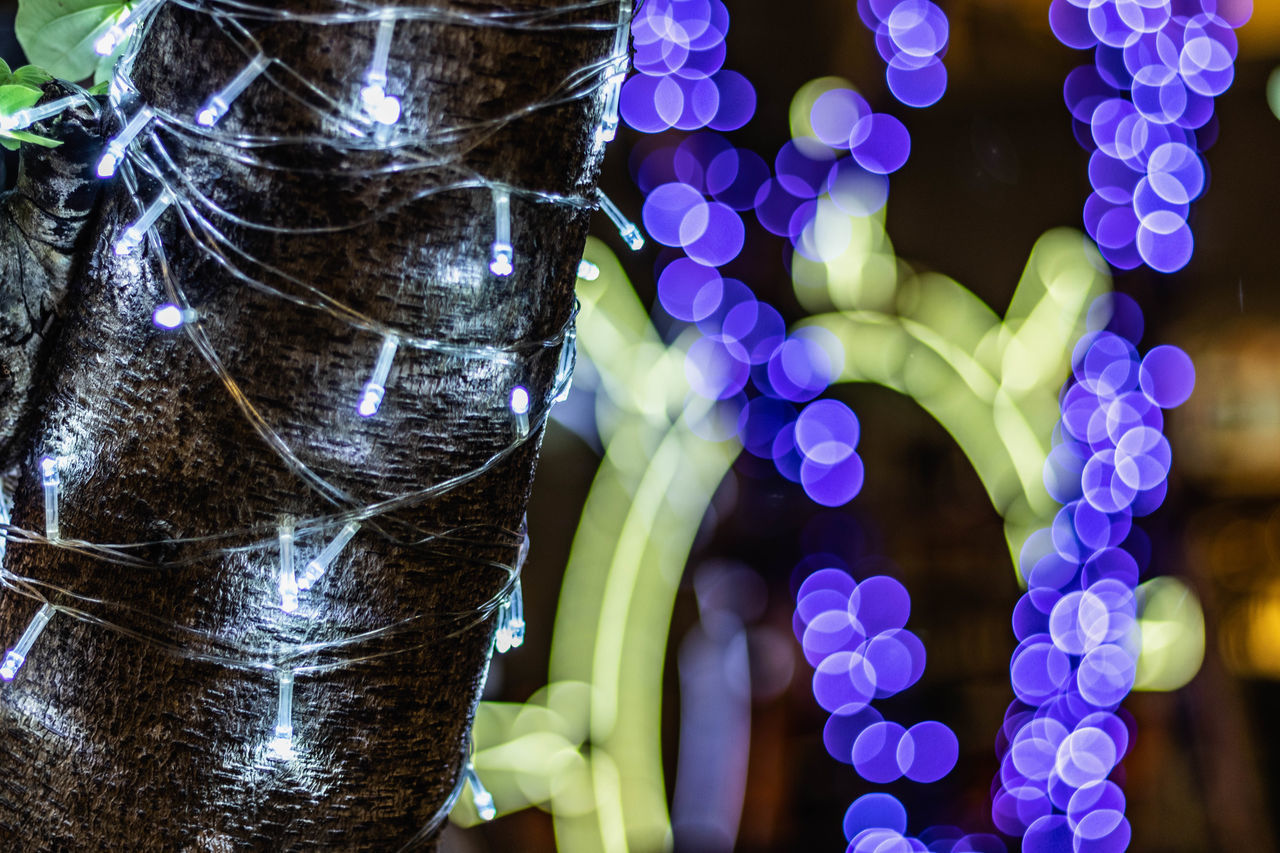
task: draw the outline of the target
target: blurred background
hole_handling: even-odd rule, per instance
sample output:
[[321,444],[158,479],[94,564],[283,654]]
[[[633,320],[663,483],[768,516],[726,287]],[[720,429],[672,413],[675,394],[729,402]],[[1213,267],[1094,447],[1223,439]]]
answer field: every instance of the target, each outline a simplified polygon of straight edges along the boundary
[[[888,790],[907,804],[913,832],[940,823],[991,833],[991,780],[999,768],[993,743],[1009,700],[1010,616],[1019,591],[998,517],[971,466],[949,435],[910,399],[869,383],[832,388],[860,418],[866,482],[855,500],[834,510],[817,506],[767,462],[742,452],[716,491],[684,569],[667,643],[662,700],[662,751],[676,850],[803,851],[844,850],[841,820],[850,802],[867,791]],[[1280,805],[1280,477],[1280,301],[1273,258],[1280,187],[1280,120],[1268,105],[1267,81],[1280,61],[1280,4],[1261,0],[1239,35],[1235,83],[1216,103],[1217,141],[1205,152],[1210,182],[1190,214],[1197,246],[1190,264],[1172,276],[1140,269],[1115,273],[1114,288],[1135,298],[1147,318],[1142,349],[1166,342],[1186,349],[1197,366],[1196,393],[1165,422],[1174,455],[1168,500],[1140,523],[1152,539],[1152,572],[1182,578],[1200,598],[1206,623],[1206,653],[1197,677],[1177,692],[1134,692],[1126,701],[1138,731],[1122,770],[1135,851],[1274,850]],[[911,159],[891,177],[885,227],[899,257],[954,278],[1002,313],[1038,236],[1057,226],[1081,227],[1089,155],[1075,140],[1063,96],[1063,79],[1088,56],[1056,41],[1042,0],[965,0],[940,3],[951,21],[947,95],[926,110],[904,109],[886,91],[883,62],[851,2],[815,0],[792,4],[732,2],[726,66],[747,76],[759,95],[755,119],[729,137],[769,159],[789,137],[788,110],[797,90],[812,79],[834,74],[854,83],[874,108],[898,115],[912,132]],[[828,755],[822,739],[827,715],[813,700],[808,665],[791,631],[797,566],[813,551],[839,554],[857,577],[887,572],[901,580],[913,596],[910,626],[928,647],[928,669],[916,687],[878,705],[888,719],[939,719],[955,729],[962,750],[956,768],[942,783],[873,785]],[[529,511],[533,548],[524,576],[530,637],[523,649],[495,660],[489,698],[523,702],[544,684],[561,578],[601,447],[560,424],[551,425]],[[727,700],[695,726],[685,705],[709,701],[693,695],[714,586],[731,584],[745,643],[745,661],[725,652],[717,666],[748,670],[752,691],[745,725]],[[790,244],[756,227],[740,257],[725,267],[793,322],[804,316],[789,275]],[[468,851],[555,850],[551,819],[543,809],[524,809],[483,827],[451,831],[448,850]],[[634,179],[645,154],[686,134],[642,135],[624,125],[606,158],[603,188],[637,220],[643,199]],[[656,273],[671,257],[660,245],[629,254],[602,218],[598,234],[613,249],[660,330],[671,323],[656,300]],[[732,841],[706,839],[687,811],[729,797],[739,803]],[[684,777],[686,752],[709,764],[706,775]]]
[[[663,661],[655,738],[637,747],[656,753],[665,802],[677,851],[843,851],[842,818],[850,802],[871,790],[889,791],[907,805],[913,831],[942,824],[991,833],[991,780],[999,769],[994,742],[1011,695],[1008,664],[1016,643],[1009,621],[1020,592],[999,515],[956,441],[909,397],[866,383],[835,385],[826,394],[849,405],[860,419],[865,483],[855,500],[836,507],[818,506],[767,460],[732,451],[715,483],[698,482],[699,471],[674,471],[665,500],[698,516],[670,609],[653,619],[648,653]],[[1142,349],[1166,342],[1186,349],[1197,367],[1197,391],[1165,422],[1174,457],[1167,501],[1141,524],[1151,540],[1151,573],[1177,576],[1198,595],[1205,619],[1206,655],[1195,679],[1175,692],[1135,692],[1125,701],[1138,733],[1117,777],[1124,783],[1136,851],[1275,850],[1280,810],[1280,309],[1275,256],[1280,188],[1280,118],[1268,104],[1268,80],[1280,62],[1280,2],[1257,0],[1252,19],[1240,31],[1235,83],[1216,103],[1217,139],[1206,151],[1209,185],[1190,213],[1197,246],[1190,264],[1172,276],[1140,269],[1115,274],[1114,288],[1136,299],[1147,319]],[[1075,140],[1062,94],[1064,78],[1087,57],[1060,44],[1050,31],[1045,0],[962,0],[941,3],[950,20],[947,95],[925,110],[895,104],[885,87],[883,62],[851,2],[731,3],[726,65],[750,79],[758,96],[754,119],[730,136],[769,159],[789,137],[788,113],[796,91],[814,78],[835,75],[851,81],[875,108],[898,115],[912,132],[911,159],[892,175],[884,225],[899,259],[954,278],[1002,314],[1038,237],[1057,226],[1081,227],[1089,155]],[[449,853],[553,850],[568,837],[578,851],[598,846],[569,825],[595,808],[568,790],[540,789],[513,770],[542,748],[519,735],[521,709],[553,706],[574,749],[599,734],[584,717],[595,696],[552,668],[553,624],[599,616],[563,611],[577,600],[561,594],[575,536],[590,538],[593,520],[582,512],[602,461],[606,387],[587,355],[572,395],[548,430],[529,514],[532,551],[523,575],[528,637],[521,649],[494,658],[476,737],[505,743],[508,753],[477,753],[477,767],[495,793],[501,817],[482,826],[461,806],[444,842]],[[828,715],[816,704],[793,624],[796,588],[816,553],[860,577],[886,573],[900,580],[913,597],[909,626],[928,647],[928,667],[918,685],[877,705],[888,719],[940,719],[959,736],[959,763],[941,783],[873,785],[829,756],[822,737]],[[792,323],[807,315],[792,289],[790,243],[751,225],[744,252],[724,267]],[[632,255],[600,217],[598,236],[613,252],[652,324],[658,354],[681,330],[657,303],[656,274],[673,256],[654,242]],[[648,153],[685,135],[643,135],[625,126],[608,149],[602,186],[637,221],[643,200],[634,178]],[[664,833],[621,832],[603,833],[598,849],[648,851]],[[587,254],[611,275],[612,256],[601,245]],[[19,52],[9,27],[1,48],[15,65]],[[710,502],[680,497],[696,480]],[[637,438],[636,461],[656,452]],[[654,523],[644,537],[661,540],[665,530]]]

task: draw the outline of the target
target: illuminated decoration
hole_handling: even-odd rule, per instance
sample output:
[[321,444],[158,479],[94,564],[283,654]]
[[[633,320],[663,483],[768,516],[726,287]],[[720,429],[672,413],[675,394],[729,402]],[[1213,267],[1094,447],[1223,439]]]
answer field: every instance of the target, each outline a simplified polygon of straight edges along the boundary
[[[665,648],[653,638],[666,637],[683,567],[712,496],[742,448],[735,425],[740,411],[732,402],[690,396],[684,354],[701,335],[692,327],[665,347],[617,262],[597,240],[588,241],[587,258],[601,270],[597,280],[580,282],[580,342],[598,377],[597,394],[605,394],[620,416],[599,423],[605,449],[573,543],[557,610],[548,685],[523,704],[482,702],[475,724],[476,761],[506,812],[537,803],[551,809],[560,851],[647,850],[671,841],[660,750]],[[1059,377],[1070,368],[1070,348],[1085,330],[1087,308],[1108,283],[1100,261],[1078,232],[1054,231],[1037,242],[1004,320],[949,278],[928,274],[881,283],[873,270],[902,268],[875,217],[876,240],[855,238],[868,254],[831,260],[831,279],[796,278],[797,295],[810,311],[829,310],[834,298],[847,310],[813,318],[823,329],[802,325],[794,331],[837,335],[837,351],[848,350],[835,381],[880,383],[916,400],[954,435],[973,463],[1006,525],[1015,556],[1027,534],[1051,521],[1057,508],[1045,490],[1042,470],[1057,413]],[[1150,657],[1144,641],[1139,671],[1147,660],[1175,663],[1168,645],[1157,644]],[[929,299],[903,301],[904,315],[892,314],[899,287],[904,295],[927,291]],[[464,825],[477,821],[470,806],[459,807],[453,818]],[[1199,613],[1193,594],[1188,591],[1187,610]],[[995,837],[975,834],[969,840],[989,844]]]
[[370,117],[380,125],[393,125],[399,120],[401,113],[401,103],[399,99],[386,93],[386,87],[388,83],[387,67],[396,21],[394,10],[385,7],[380,14],[373,55],[364,79],[364,85],[360,93],[361,104]]
[[620,236],[630,249],[637,251],[644,247],[645,241],[638,227],[626,217],[618,206],[601,191],[598,195],[599,210],[603,211],[617,229]]
[[489,269],[496,275],[502,277],[509,276],[514,271],[511,237],[510,194],[504,189],[494,188],[492,192],[495,212],[495,236],[492,246],[492,256]]
[[196,312],[192,309],[183,309],[172,303],[167,303],[157,307],[153,313],[153,323],[158,327],[170,330],[178,328],[185,323],[193,322],[196,318]]
[[274,734],[269,746],[269,756],[276,760],[289,760],[296,756],[293,744],[294,727],[292,717],[294,674],[292,669],[283,669],[277,672],[278,686],[277,713]]
[[619,15],[615,31],[615,37],[611,54],[612,62],[612,72],[605,88],[605,104],[600,125],[596,132],[596,140],[600,143],[612,141],[616,136],[619,120],[621,88],[630,65],[630,53],[627,45],[634,8],[632,0],[622,0],[619,4]]
[[468,759],[464,771],[464,775],[469,786],[471,788],[474,808],[481,819],[487,821],[494,819],[497,813],[494,799],[482,783],[472,760]]
[[48,540],[55,541],[61,539],[59,494],[60,488],[60,467],[59,458],[52,456],[45,456],[40,461],[40,470],[44,502],[45,516],[45,535]]
[[900,0],[897,4],[875,0],[857,4],[858,13],[867,27],[875,33],[877,50],[886,64],[886,82],[891,93],[903,104],[912,107],[926,107],[935,104],[946,93],[947,73],[941,59],[949,41],[949,22],[944,12],[929,0]]
[[132,35],[139,21],[158,8],[165,0],[138,0],[133,6],[125,5],[118,12],[116,22],[94,44],[95,52],[100,56],[106,57],[116,52],[122,43]]
[[137,137],[154,118],[150,108],[142,107],[126,122],[120,133],[109,141],[97,167],[98,177],[107,178],[114,176],[129,147]]
[[908,729],[885,720],[872,705],[872,700],[890,697],[916,684],[925,669],[925,647],[916,635],[905,628],[910,610],[910,594],[897,580],[886,576],[869,577],[858,583],[842,570],[827,567],[806,577],[797,595],[796,616],[805,657],[814,668],[813,691],[819,705],[832,714],[824,730],[824,744],[833,758],[852,766],[865,780],[884,785],[904,776],[916,782],[935,782],[950,772],[958,758],[958,740],[950,728],[936,721],[921,722]]
[[399,345],[398,335],[390,334],[384,337],[370,379],[366,384],[357,408],[358,414],[362,417],[372,417],[379,411],[385,394],[385,386],[391,366]]
[[[1072,358],[1073,375],[1061,396],[1062,418],[1044,472],[1050,496],[1063,505],[1051,525],[1030,536],[1023,548],[1019,566],[1028,588],[1015,609],[1013,624],[1018,643],[1009,668],[1016,699],[1006,713],[993,818],[1002,832],[1023,836],[1023,851],[1045,853],[1065,844],[1107,851],[1125,850],[1131,838],[1121,791],[1108,777],[1127,752],[1130,731],[1114,712],[1136,683],[1143,663],[1148,686],[1154,686],[1156,673],[1169,668],[1168,636],[1142,636],[1140,619],[1159,619],[1160,587],[1142,593],[1149,608],[1140,615],[1137,589],[1141,566],[1131,544],[1134,518],[1154,511],[1163,501],[1172,454],[1163,433],[1163,411],[1187,400],[1195,381],[1190,359],[1177,347],[1157,346],[1139,359],[1136,348],[1143,326],[1141,313],[1133,301],[1117,296],[1091,311],[1092,330],[1078,342]],[[1167,680],[1178,687],[1188,661],[1198,662],[1204,651],[1188,649]]]
[[1207,179],[1202,154],[1216,136],[1213,99],[1225,92],[1233,81],[1237,43],[1235,32],[1252,14],[1252,0],[1225,4],[1210,0],[1103,0],[1053,0],[1049,13],[1050,28],[1066,47],[1094,50],[1094,63],[1076,68],[1067,78],[1063,93],[1080,143],[1091,153],[1088,176],[1094,191],[1084,205],[1084,226],[1110,264],[1125,271],[1143,264],[1158,272],[1171,273],[1185,267],[1192,255],[1195,243],[1187,221],[1190,204],[1202,193]]
[[18,643],[8,651],[0,668],[0,679],[6,682],[12,681],[24,663],[34,644],[52,617],[55,611],[51,604],[45,602],[33,617],[21,636]]
[[511,390],[509,401],[509,407],[515,419],[517,433],[523,436],[528,433],[529,425],[530,394],[524,386],[517,385]]
[[226,84],[223,89],[210,96],[196,115],[196,122],[202,126],[211,127],[218,123],[228,111],[231,105],[245,89],[265,71],[271,60],[262,53],[257,53],[251,61]]
[[302,574],[297,577],[297,586],[299,590],[305,591],[314,586],[362,526],[357,522],[353,521],[346,523],[335,538],[325,545],[319,554],[314,558],[308,561]]
[[[113,246],[121,270],[138,277],[145,267],[165,293],[150,319],[159,329],[183,331],[165,344],[191,344],[226,388],[257,435],[278,454],[284,470],[328,500],[332,513],[170,541],[187,547],[182,559],[215,560],[252,551],[263,578],[262,600],[286,627],[301,607],[300,595],[321,583],[360,530],[380,530],[373,522],[387,514],[420,506],[485,473],[540,434],[554,402],[568,393],[575,361],[575,311],[552,335],[499,345],[461,344],[396,331],[310,287],[307,298],[294,300],[382,343],[372,373],[355,408],[365,418],[379,413],[396,352],[480,360],[510,372],[510,382],[535,373],[533,368],[559,359],[551,387],[515,385],[508,404],[519,428],[475,469],[364,504],[300,460],[227,371],[167,259],[166,250],[179,241],[250,286],[285,295],[258,276],[271,276],[306,290],[309,286],[267,266],[238,247],[216,224],[230,218],[188,182],[181,156],[192,140],[244,150],[234,122],[221,121],[249,86],[279,85],[265,73],[271,63],[235,15],[201,2],[183,4],[191,11],[217,15],[223,30],[249,63],[204,100],[196,114],[173,114],[146,102],[130,77],[141,39],[128,40],[144,27],[164,0],[142,0],[131,7],[94,7],[110,30],[96,45],[106,55],[123,48],[110,86],[108,127],[118,127],[97,161],[98,176],[118,179],[118,188],[142,213]],[[519,574],[529,547],[527,534],[502,531],[487,538],[485,549],[509,549],[517,555],[509,564],[490,560],[478,565],[504,580],[491,597],[464,611],[411,613],[389,624],[376,624],[355,638],[335,624],[331,641],[290,643],[283,632],[264,648],[230,639],[216,653],[169,642],[158,631],[125,629],[96,611],[110,604],[61,588],[56,606],[41,597],[42,580],[0,572],[0,584],[13,595],[41,602],[41,607],[0,667],[0,678],[14,680],[55,611],[152,646],[179,659],[251,674],[272,673],[276,681],[274,728],[268,710],[262,708],[266,757],[283,762],[297,757],[303,746],[294,735],[294,679],[344,668],[359,660],[358,644],[428,624],[440,638],[494,625],[509,648],[522,644],[526,630]],[[405,146],[392,146],[379,134],[399,118],[400,101],[387,93],[387,66],[396,22],[406,18],[448,20],[451,13],[411,6],[381,9],[374,52],[356,112],[349,103],[328,105],[346,132],[337,137],[290,138],[252,137],[258,142],[370,150],[368,127],[373,122],[373,143],[385,150],[389,174],[418,160],[400,157]],[[0,496],[6,547],[38,545],[70,549],[108,565],[156,570],[175,564],[136,557],[135,545],[62,540],[59,522],[60,474],[64,457],[48,455],[39,461],[46,513],[44,535],[9,523],[7,496]],[[613,79],[592,65],[552,88],[545,100],[513,105],[514,112],[474,124],[473,132],[486,133],[545,105],[589,98]],[[574,21],[504,12],[459,14],[455,22],[466,27],[498,23],[509,29],[571,26],[592,39],[609,21],[583,20],[578,8]],[[597,200],[522,187],[503,188],[495,230],[509,268],[513,257],[509,203],[511,195],[582,210]],[[14,112],[0,120],[4,133],[56,114],[84,99],[77,96]],[[631,245],[643,245],[641,232],[606,201],[602,202]],[[493,802],[468,766],[475,806],[489,818],[496,812]],[[433,140],[431,129],[401,127],[396,141],[421,146]],[[47,428],[49,446],[63,448],[77,440],[54,418]],[[243,9],[262,19],[292,20],[288,11],[250,4]],[[341,11],[311,17],[316,25],[347,25],[352,17]],[[468,178],[447,189],[491,191],[489,182]],[[416,530],[426,542],[441,536],[442,531]],[[310,232],[269,224],[277,234]],[[396,654],[416,647],[407,643],[380,654]],[[461,780],[445,806],[451,808],[463,786]],[[422,831],[429,832],[445,815],[441,811]],[[315,553],[299,574],[297,559]],[[241,218],[235,225],[265,226]]]
[[25,128],[36,122],[44,120],[60,114],[66,110],[85,102],[86,98],[80,95],[74,95],[56,99],[47,103],[17,110],[8,115],[0,115],[0,132],[9,132]]
[[743,75],[722,69],[726,53],[724,39],[729,27],[729,12],[720,0],[694,4],[677,0],[651,0],[641,4],[632,22],[631,33],[635,46],[633,62],[636,73],[622,84],[619,101],[621,116],[634,129],[647,133],[657,133],[674,128],[685,131],[707,128],[719,131],[735,130],[745,125],[754,114],[756,103],[755,90]]
[[139,219],[126,229],[124,234],[114,247],[115,253],[120,256],[125,256],[134,252],[141,244],[149,231],[173,202],[173,196],[166,190],[161,193],[143,212]]
[[287,520],[280,525],[278,532],[279,554],[279,569],[278,588],[281,601],[280,608],[287,613],[295,613],[299,607],[299,585],[297,581],[294,560],[294,530],[292,520]]

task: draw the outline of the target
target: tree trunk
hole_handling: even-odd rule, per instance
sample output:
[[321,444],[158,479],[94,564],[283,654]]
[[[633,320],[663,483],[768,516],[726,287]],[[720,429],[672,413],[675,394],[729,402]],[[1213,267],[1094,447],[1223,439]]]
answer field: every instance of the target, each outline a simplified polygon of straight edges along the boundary
[[[394,27],[388,91],[401,96],[411,145],[358,151],[322,140],[352,138],[300,79],[344,105],[355,105],[378,23],[243,22],[276,63],[239,98],[207,142],[159,121],[152,128],[173,163],[140,136],[134,165],[150,156],[177,197],[134,267],[112,247],[162,185],[139,170],[136,201],[120,177],[106,184],[78,248],[73,212],[42,208],[61,244],[43,250],[11,231],[7,256],[65,257],[64,298],[50,272],[22,285],[46,295],[6,340],[11,385],[4,412],[17,530],[44,531],[38,459],[61,456],[61,542],[12,532],[0,609],[0,642],[11,648],[45,597],[57,610],[14,682],[0,688],[0,835],[5,849],[202,850],[295,849],[388,850],[432,847],[458,781],[491,647],[495,605],[515,561],[521,523],[566,325],[602,148],[592,135],[600,113],[599,72],[558,104],[562,82],[609,55],[616,5],[560,14],[552,27],[479,26],[403,19]],[[145,33],[132,77],[144,102],[185,121],[249,60],[235,29],[204,10],[167,3]],[[293,615],[280,608],[278,524],[295,517],[299,568],[352,517],[365,522]],[[487,181],[511,187],[515,272],[507,279],[488,271],[495,210]],[[294,759],[270,758],[281,668],[296,667]],[[379,414],[361,419],[355,409],[388,328],[401,337]],[[58,196],[88,204],[97,149],[42,154],[40,162],[76,166],[82,174]],[[154,327],[151,310],[172,297],[178,287],[199,317],[177,332]],[[532,437],[521,444],[508,402],[515,384],[530,388]],[[518,355],[505,361],[412,344],[413,339],[466,346],[512,346]],[[21,188],[5,202],[12,223],[35,191]],[[239,133],[277,140],[242,149],[219,141]],[[352,8],[322,0],[295,0],[292,11]],[[118,133],[122,118],[105,110],[100,138]],[[200,216],[227,239],[215,257]],[[5,287],[20,270],[30,278],[32,264],[9,261]],[[107,552],[76,543],[148,543]],[[76,118],[46,124],[48,133],[71,132]],[[464,481],[436,496],[429,488],[456,477]],[[317,652],[289,655],[303,643],[329,644]]]

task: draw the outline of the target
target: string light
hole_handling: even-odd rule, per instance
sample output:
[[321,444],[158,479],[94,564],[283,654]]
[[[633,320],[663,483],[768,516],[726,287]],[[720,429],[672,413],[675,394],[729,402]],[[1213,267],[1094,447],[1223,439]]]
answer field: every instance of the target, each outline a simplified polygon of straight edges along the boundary
[[212,128],[228,111],[230,106],[249,85],[264,73],[271,60],[262,53],[257,53],[248,65],[235,75],[222,90],[209,97],[197,114],[196,120],[199,125]]
[[556,385],[560,390],[553,400],[557,403],[566,401],[572,388],[572,380],[577,358],[576,332],[570,330],[561,348],[556,378]]
[[585,281],[594,281],[598,279],[600,274],[600,270],[598,266],[585,258],[580,261],[577,273],[577,277]]
[[503,277],[509,276],[513,271],[513,249],[511,241],[510,195],[507,190],[495,187],[492,191],[495,215],[495,237],[492,247],[492,258],[490,262],[490,269],[495,275]]
[[60,98],[50,102],[18,110],[9,115],[0,116],[0,132],[9,132],[26,128],[34,123],[57,115],[85,101],[84,96],[74,95]]
[[146,208],[140,218],[126,229],[123,236],[117,243],[114,250],[116,255],[123,256],[129,255],[137,249],[145,238],[147,233],[159,218],[169,207],[173,203],[174,199],[170,192],[166,189]]
[[115,24],[95,42],[94,47],[96,53],[100,56],[109,56],[116,51],[119,47],[133,32],[137,22],[162,4],[165,0],[140,0],[131,7],[127,5],[123,6]]
[[120,163],[133,141],[154,117],[153,112],[147,107],[143,106],[132,116],[118,135],[110,140],[97,166],[97,175],[102,178],[108,178],[114,175]]
[[511,390],[509,402],[510,408],[516,419],[517,433],[522,436],[526,435],[529,431],[529,420],[530,398],[528,390],[524,386],[518,385]]
[[627,44],[633,8],[632,0],[622,0],[619,7],[619,16],[611,56],[613,60],[611,73],[605,87],[606,100],[601,122],[596,132],[596,140],[601,143],[612,141],[616,137],[619,121],[620,94],[622,85],[630,66],[630,57]]
[[522,645],[525,637],[525,626],[523,612],[522,586],[518,578],[511,595],[504,600],[499,610],[498,619],[495,635],[495,650],[499,653],[505,653]]
[[465,777],[472,791],[473,803],[479,817],[485,821],[493,820],[497,813],[493,797],[484,786],[481,781],[472,760],[468,759],[465,766]]
[[600,208],[617,228],[620,236],[634,252],[644,247],[645,241],[638,227],[626,217],[614,202],[602,191],[598,191],[598,199]]
[[57,457],[45,456],[40,461],[45,511],[45,535],[49,540],[54,541],[60,539],[59,489],[60,485],[59,461]]
[[193,309],[184,309],[174,303],[166,303],[157,307],[153,313],[153,322],[156,326],[166,329],[175,329],[186,323],[194,322],[198,313]]
[[[169,300],[154,309],[151,320],[161,329],[188,327],[186,336],[225,384],[251,425],[294,474],[340,506],[330,515],[170,540],[171,545],[192,546],[170,561],[140,557],[141,543],[110,545],[75,541],[75,552],[107,563],[151,571],[221,559],[252,549],[268,556],[277,545],[279,607],[296,613],[299,593],[314,586],[366,522],[434,500],[492,469],[546,424],[552,401],[567,393],[574,360],[573,315],[550,337],[497,345],[462,344],[392,332],[381,322],[256,258],[225,236],[219,223],[285,236],[337,232],[366,223],[328,223],[323,231],[251,221],[215,205],[165,147],[177,138],[181,152],[216,151],[248,167],[265,165],[256,152],[264,146],[329,144],[352,151],[371,150],[358,132],[348,137],[285,138],[213,131],[239,96],[272,66],[284,70],[263,80],[275,84],[287,75],[296,80],[303,102],[348,128],[351,124],[351,102],[338,103],[277,58],[270,59],[241,20],[295,20],[320,24],[378,21],[374,53],[359,90],[361,111],[384,128],[400,119],[400,100],[387,94],[387,66],[396,21],[410,19],[548,30],[571,26],[591,36],[603,30],[603,21],[562,21],[565,10],[497,15],[411,7],[307,14],[236,1],[234,15],[200,0],[180,0],[183,7],[208,13],[250,61],[192,116],[185,106],[179,115],[145,103],[129,77],[141,40],[135,37],[116,66],[108,103],[124,126],[104,147],[96,172],[105,179],[121,171],[121,185],[143,212],[113,247],[136,274],[149,262],[157,272]],[[533,394],[523,385],[513,387],[509,400],[518,435],[469,471],[365,505],[305,466],[243,394],[225,368],[173,273],[155,222],[170,209],[176,229],[221,269],[253,288],[320,311],[382,339],[381,348],[356,410],[366,418],[378,413],[394,357],[402,343],[418,354],[487,360],[504,370],[516,370],[529,360],[550,358],[558,345],[560,361],[553,386]],[[512,531],[478,525],[447,531],[424,530],[396,517],[419,547],[444,548],[483,569],[502,571],[508,581],[488,600],[467,612],[412,613],[382,626],[335,626],[335,640],[293,644],[275,643],[268,649],[238,638],[170,634],[183,628],[146,612],[126,626],[103,616],[112,605],[34,578],[3,574],[0,585],[28,598],[50,589],[60,595],[59,612],[151,646],[177,658],[250,671],[275,670],[280,694],[269,756],[283,760],[294,756],[292,708],[294,677],[343,668],[374,657],[407,652],[488,623],[496,612],[512,648],[523,643],[525,628],[519,572],[529,548],[526,530],[514,567],[455,553],[484,529],[483,545],[512,547]],[[396,146],[379,145],[388,159],[366,172],[342,172],[343,177],[374,177],[440,166],[443,146],[465,147],[529,111],[591,96],[613,81],[611,62],[579,68],[537,100],[488,121],[396,136]],[[460,188],[493,192],[495,207],[494,261],[510,275],[513,266],[509,196],[581,210],[590,209],[592,199],[521,186],[494,191],[491,181],[458,168],[452,179],[413,198]],[[51,543],[64,548],[57,525],[58,458],[41,460],[48,520],[45,538],[5,523],[4,536],[16,544]],[[98,45],[113,53],[164,1],[143,0],[123,12]],[[54,610],[45,603],[4,666],[15,672]],[[299,573],[295,569],[297,538],[337,528],[338,532]],[[497,812],[470,764],[467,775],[479,813],[490,820]],[[424,636],[365,653],[362,644],[420,630]],[[56,103],[10,117],[7,121],[34,121],[51,114]],[[576,14],[605,4],[589,0],[568,9]],[[159,193],[144,207],[139,186]],[[644,244],[634,223],[631,227],[631,245]],[[146,146],[132,144],[151,127]],[[147,254],[135,251],[149,240]]]
[[280,607],[285,613],[295,613],[299,606],[299,585],[296,578],[294,560],[294,529],[292,520],[286,519],[280,526],[278,531],[279,553],[279,575],[278,588],[281,600]]
[[52,617],[55,611],[52,605],[46,602],[37,612],[30,622],[14,648],[9,650],[3,662],[0,666],[0,679],[7,681],[12,681],[23,664],[33,645]]
[[292,711],[293,700],[294,670],[285,668],[278,671],[278,698],[276,723],[273,737],[269,746],[269,757],[278,760],[288,760],[294,758]]
[[342,550],[360,529],[360,523],[352,521],[346,524],[334,539],[325,546],[318,555],[307,563],[302,574],[297,580],[297,588],[304,591],[311,588],[326,571]]
[[399,99],[386,93],[386,87],[388,83],[387,66],[396,21],[392,9],[383,9],[381,13],[371,62],[365,76],[364,85],[360,93],[362,105],[370,117],[376,122],[382,125],[392,125],[398,121],[401,113],[401,104]]
[[371,417],[378,412],[385,394],[385,384],[390,371],[391,365],[399,345],[399,339],[395,334],[385,336],[370,379],[364,389],[357,411],[361,417]]

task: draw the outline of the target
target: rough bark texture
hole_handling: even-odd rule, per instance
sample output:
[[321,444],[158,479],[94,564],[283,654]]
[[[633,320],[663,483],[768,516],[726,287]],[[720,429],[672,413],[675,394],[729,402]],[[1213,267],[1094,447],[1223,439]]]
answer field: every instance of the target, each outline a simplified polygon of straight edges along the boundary
[[[13,523],[30,531],[44,529],[36,460],[46,451],[62,454],[62,536],[100,543],[154,542],[135,555],[168,561],[201,556],[209,546],[165,541],[253,528],[220,544],[252,547],[178,567],[128,568],[43,544],[10,543],[5,567],[17,576],[43,580],[48,598],[152,639],[147,641],[59,612],[13,684],[0,689],[0,826],[5,849],[224,850],[276,849],[383,850],[434,845],[435,832],[420,833],[443,808],[457,781],[490,647],[493,618],[462,632],[470,611],[494,595],[507,578],[484,561],[511,562],[536,458],[537,440],[448,496],[367,524],[294,616],[278,609],[275,526],[283,515],[312,518],[351,508],[308,487],[255,432],[187,334],[154,328],[150,310],[167,299],[152,250],[137,275],[111,249],[138,210],[119,181],[106,187],[90,246],[80,254],[46,362],[32,350],[40,390],[15,409],[5,388],[6,426],[38,411],[34,433],[21,444]],[[347,180],[295,170],[358,172],[387,162],[384,154],[345,155],[323,145],[278,145],[255,153],[290,170],[246,165],[161,132],[162,141],[193,187],[242,218],[294,228],[368,221],[358,227],[307,237],[215,223],[238,248],[405,334],[483,345],[553,337],[568,319],[588,213],[512,195],[516,274],[496,280],[486,268],[494,213],[487,188],[458,189],[414,200],[415,192],[454,179],[444,167]],[[360,420],[353,411],[381,340],[313,308],[249,287],[201,252],[171,210],[159,225],[173,277],[200,312],[200,327],[249,401],[305,464],[366,506],[473,469],[512,440],[509,389],[524,383],[537,401],[554,380],[557,347],[508,366],[400,348],[379,417]],[[390,90],[404,96],[404,121],[418,129],[499,116],[546,95],[562,78],[608,54],[612,33],[569,28],[538,33],[401,21],[392,48]],[[465,147],[449,149],[455,163],[488,179],[549,192],[590,195],[602,150],[591,138],[601,101],[589,98],[534,112]],[[187,117],[246,60],[206,15],[167,6],[148,33],[134,77],[146,101]],[[267,758],[278,690],[274,673],[175,658],[155,641],[215,652],[241,643],[267,664],[277,644],[327,640],[431,613],[405,630],[320,658],[325,661],[391,654],[296,680],[294,710],[298,758],[282,763]],[[375,23],[330,27],[275,23],[250,26],[268,50],[337,99],[353,99],[372,47]],[[263,80],[243,94],[223,123],[227,130],[330,136],[341,131]],[[0,601],[0,638],[11,646],[39,604],[8,591]],[[12,323],[11,341],[48,325],[56,297]],[[417,531],[466,528],[468,542],[416,545]],[[338,531],[332,528],[299,533],[300,564]],[[307,296],[299,287],[252,268],[249,273],[294,296]],[[157,187],[144,178],[138,196],[149,201]]]

